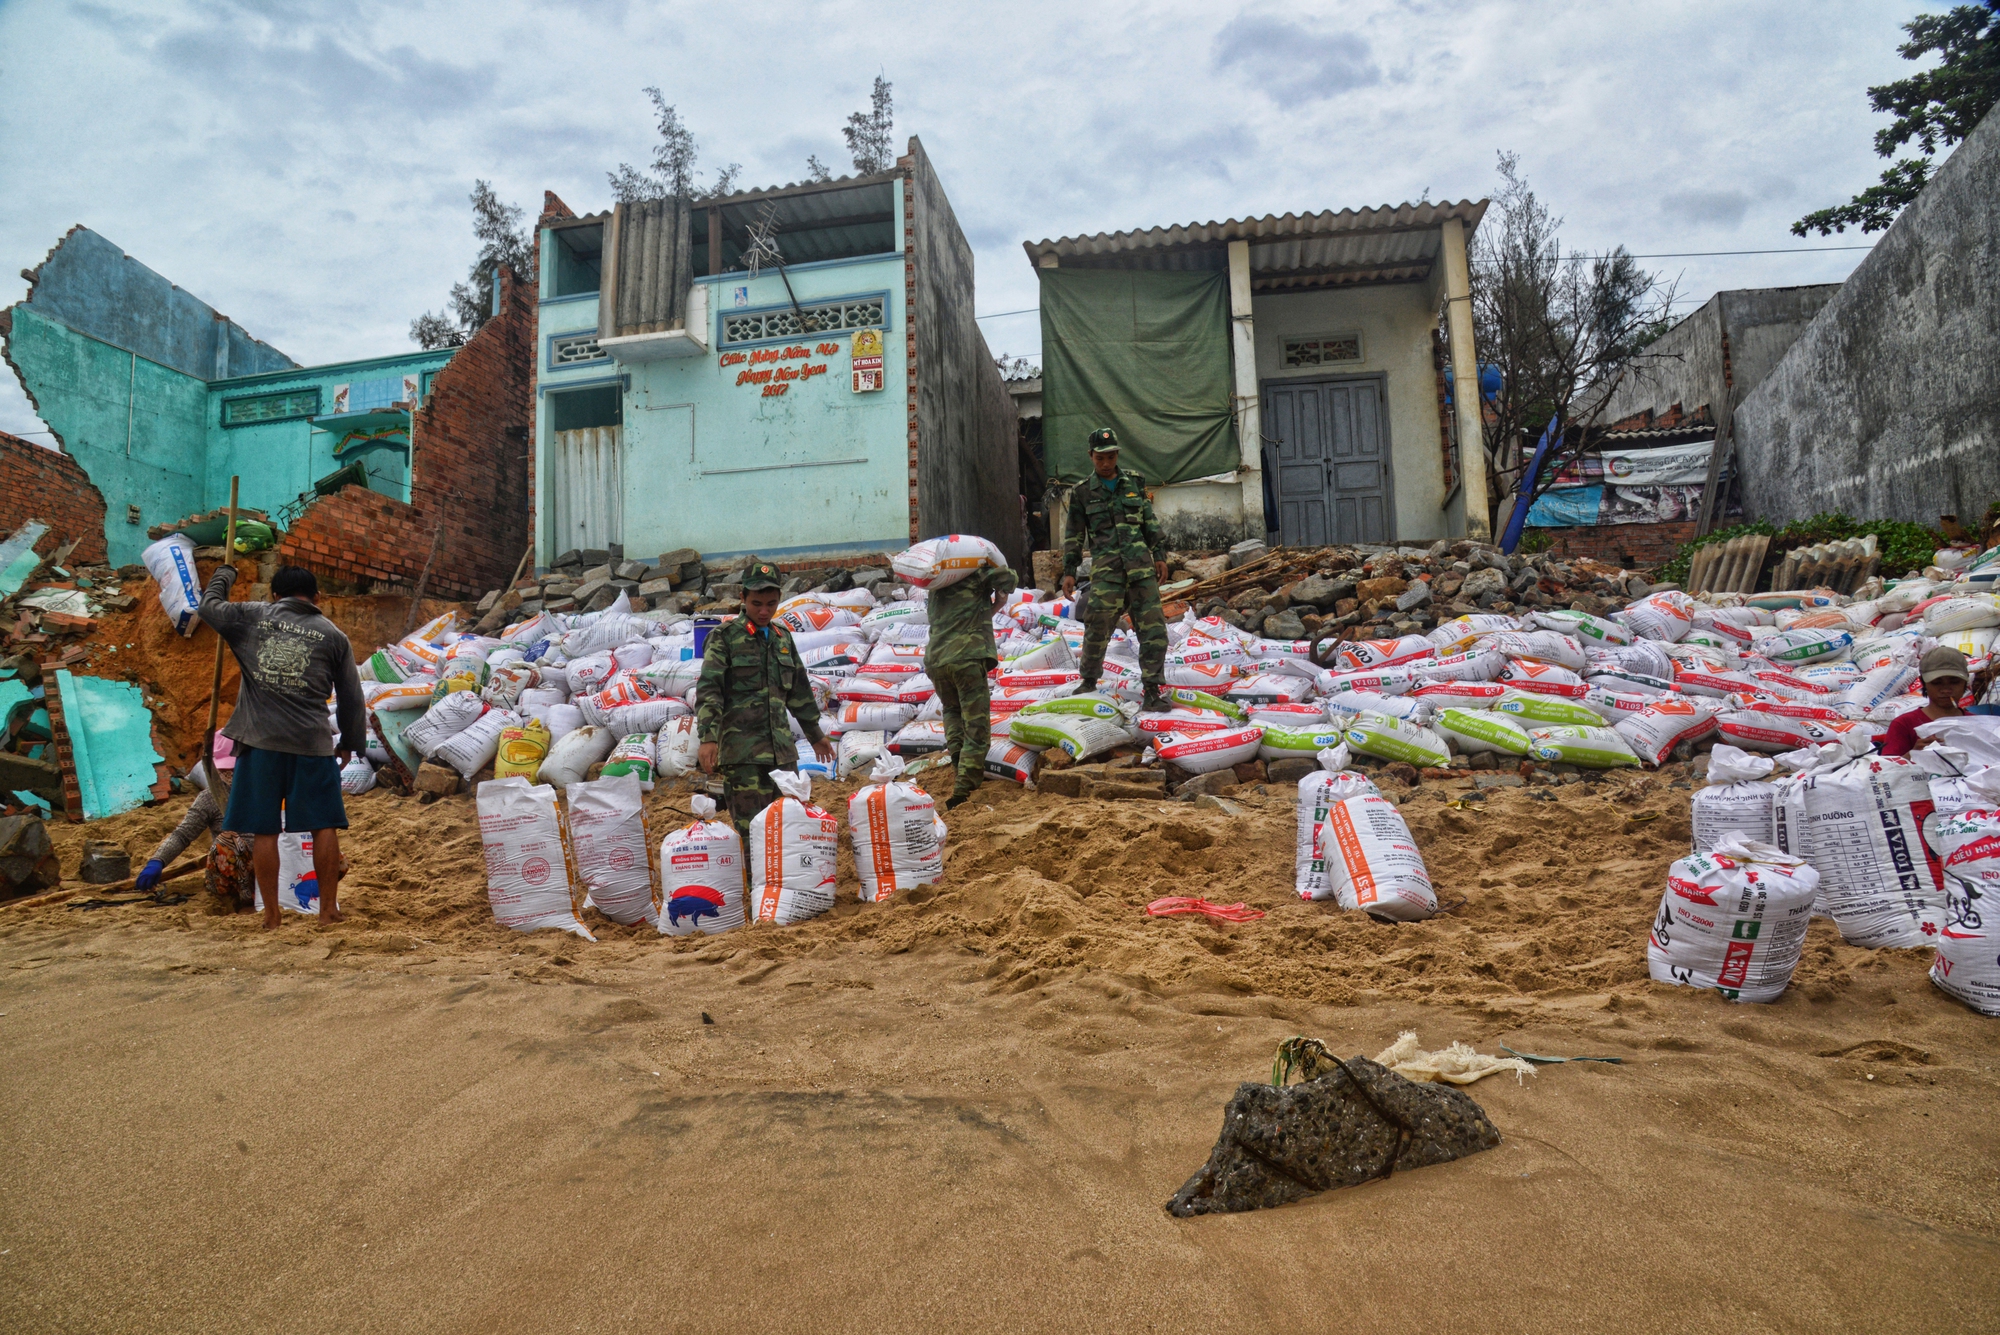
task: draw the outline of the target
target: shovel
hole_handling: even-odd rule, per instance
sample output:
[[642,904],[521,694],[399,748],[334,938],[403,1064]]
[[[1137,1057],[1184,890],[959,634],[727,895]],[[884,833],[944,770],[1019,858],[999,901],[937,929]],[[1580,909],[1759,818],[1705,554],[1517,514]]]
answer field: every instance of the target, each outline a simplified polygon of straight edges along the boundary
[[[220,691],[225,663],[226,643],[217,631],[211,696],[200,764],[207,789],[224,811],[228,809],[229,781],[213,761],[213,740],[217,727]],[[225,538],[225,561],[233,561],[239,494],[239,477],[232,475]]]

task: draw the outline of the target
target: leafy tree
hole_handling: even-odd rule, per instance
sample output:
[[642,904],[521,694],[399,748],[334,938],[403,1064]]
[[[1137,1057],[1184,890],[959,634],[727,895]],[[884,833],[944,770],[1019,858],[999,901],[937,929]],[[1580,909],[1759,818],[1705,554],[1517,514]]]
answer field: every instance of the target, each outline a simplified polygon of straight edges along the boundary
[[467,279],[453,285],[443,311],[423,313],[411,322],[410,335],[425,350],[463,345],[491,316],[490,302],[494,270],[503,265],[512,270],[518,281],[533,282],[538,274],[535,238],[522,224],[524,209],[500,200],[487,180],[477,180],[469,197],[474,212],[474,234],[482,244]]
[[808,157],[807,164],[807,177],[808,181],[823,183],[833,179],[830,169],[823,164],[815,154]]
[[874,79],[870,109],[866,112],[852,113],[842,131],[857,173],[865,175],[886,171],[893,165],[894,157],[891,135],[893,125],[892,86],[879,75]]
[[644,91],[654,105],[660,142],[655,146],[651,165],[642,169],[625,162],[607,176],[616,201],[625,203],[672,197],[682,197],[699,200],[733,193],[742,166],[734,162],[717,170],[715,183],[705,190],[694,184],[698,149],[695,138],[680,117],[676,107],[666,101],[659,87],[647,87]]
[[1511,489],[1527,463],[1527,437],[1558,415],[1564,424],[1591,421],[1621,374],[1668,325],[1676,290],[1640,267],[1621,245],[1601,257],[1563,250],[1559,232],[1563,221],[1551,213],[1520,174],[1518,154],[1498,154],[1501,183],[1470,246],[1474,330],[1481,363],[1497,367],[1502,378],[1498,394],[1484,404],[1488,496],[1496,503]]
[[1813,212],[1791,225],[1794,235],[1806,236],[1816,229],[1823,237],[1854,225],[1866,234],[1887,229],[1930,179],[1933,156],[1964,138],[2000,99],[2000,0],[1985,0],[1978,4],[1960,4],[1942,15],[1922,14],[1903,26],[1910,39],[1897,49],[1905,59],[1916,60],[1935,52],[1941,58],[1936,68],[1868,90],[1873,110],[1893,114],[1892,124],[1876,133],[1874,143],[1878,156],[1888,158],[1914,139],[1924,156],[1903,158],[1884,171],[1879,183],[1862,191],[1846,204]]

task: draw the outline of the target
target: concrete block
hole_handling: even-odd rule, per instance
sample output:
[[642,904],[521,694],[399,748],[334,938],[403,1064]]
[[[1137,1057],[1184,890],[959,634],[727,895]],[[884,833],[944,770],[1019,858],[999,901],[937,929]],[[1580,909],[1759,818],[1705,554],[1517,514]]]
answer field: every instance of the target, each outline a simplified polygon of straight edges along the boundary
[[585,611],[600,611],[610,607],[618,598],[623,591],[606,581],[582,604]]
[[1036,783],[1039,791],[1069,798],[1083,798],[1092,782],[1089,775],[1073,770],[1051,770],[1038,775]]
[[609,586],[608,578],[589,579],[576,586],[572,592],[572,596],[580,603],[587,603],[594,598],[599,591]]
[[59,889],[60,865],[58,856],[42,819],[34,814],[0,818],[0,900]]
[[1196,796],[1216,794],[1232,790],[1239,782],[1233,770],[1223,769],[1195,776],[1175,790],[1175,795],[1183,797],[1191,794]]
[[637,583],[651,578],[654,572],[652,567],[636,561],[626,561],[617,565],[613,573],[615,578],[631,581]]
[[1474,776],[1475,789],[1488,789],[1522,787],[1524,781],[1517,773],[1477,772]]
[[448,766],[425,760],[416,773],[414,787],[417,792],[446,796],[455,794],[459,791],[461,780],[457,772]]
[[583,553],[577,549],[570,549],[558,555],[553,564],[557,567],[575,565],[580,567],[583,563]]
[[572,612],[576,610],[577,605],[574,597],[565,595],[561,597],[545,599],[542,610],[550,612]]
[[1226,798],[1210,794],[1202,794],[1195,799],[1195,805],[1198,809],[1218,811],[1231,818],[1239,818],[1246,814],[1245,809],[1241,805]]
[[581,582],[587,584],[597,580],[609,580],[613,574],[613,568],[607,563],[588,568],[584,571]]
[[1289,758],[1267,762],[1267,782],[1278,785],[1295,785],[1319,768],[1316,760],[1304,758]]
[[488,592],[476,605],[476,610],[482,614],[490,612],[499,599],[500,595],[499,589]]
[[583,549],[577,554],[581,563],[587,567],[607,563],[611,557],[608,549]]
[[641,582],[638,586],[639,595],[650,598],[663,596],[672,592],[674,587],[674,581],[669,578],[657,578]]
[[662,571],[675,569],[690,564],[699,564],[701,560],[700,552],[691,548],[682,548],[661,554],[658,558],[656,564]]

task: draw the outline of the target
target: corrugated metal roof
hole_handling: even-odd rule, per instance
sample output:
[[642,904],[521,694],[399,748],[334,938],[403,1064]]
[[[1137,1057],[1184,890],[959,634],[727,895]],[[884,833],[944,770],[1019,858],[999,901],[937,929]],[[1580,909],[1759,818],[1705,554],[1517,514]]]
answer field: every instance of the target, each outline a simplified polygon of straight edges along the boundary
[[1488,204],[1484,200],[1410,204],[1180,225],[1023,243],[1031,264],[1039,266],[1042,257],[1054,255],[1062,268],[1128,268],[1177,271],[1218,271],[1226,268],[1228,242],[1248,240],[1253,291],[1273,291],[1421,280],[1429,276],[1441,243],[1439,229],[1448,218],[1462,219],[1469,232],[1478,226]]

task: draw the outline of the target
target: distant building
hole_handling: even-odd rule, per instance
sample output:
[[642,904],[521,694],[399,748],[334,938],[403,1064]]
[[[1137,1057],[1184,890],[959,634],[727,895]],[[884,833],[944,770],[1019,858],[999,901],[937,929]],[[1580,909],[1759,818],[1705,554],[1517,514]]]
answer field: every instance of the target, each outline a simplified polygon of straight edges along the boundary
[[551,193],[540,221],[541,264],[535,421],[537,564],[548,565],[565,552],[621,546],[632,560],[689,547],[714,560],[752,552],[791,566],[897,550],[922,537],[962,531],[989,537],[1025,568],[1027,553],[1013,404],[973,317],[973,257],[922,145],[912,137],[908,153],[887,172],[702,199],[621,203],[609,212],[578,218]]
[[[1118,430],[1125,463],[1145,475],[1172,545],[1212,548],[1267,534],[1287,544],[1423,542],[1486,531],[1485,474],[1461,466],[1458,440],[1480,438],[1465,244],[1487,207],[1481,202],[1418,204],[1190,224],[1026,243],[1041,283],[1043,439],[1050,476],[1073,482],[1088,470],[1085,436],[1099,424]],[[1455,362],[1465,383],[1452,409],[1446,381]]]
[[[0,312],[8,363],[60,446],[104,499],[104,542],[112,564],[136,563],[152,529],[227,504],[231,475],[239,476],[241,505],[283,519],[288,532],[280,553],[328,578],[359,587],[413,587],[429,565],[428,590],[443,596],[475,595],[505,582],[526,547],[527,471],[524,460],[528,314],[524,295],[506,274],[496,291],[502,310],[466,346],[305,368],[87,228],[76,227],[29,274],[27,299]],[[26,484],[11,470],[0,476],[0,490]]]

